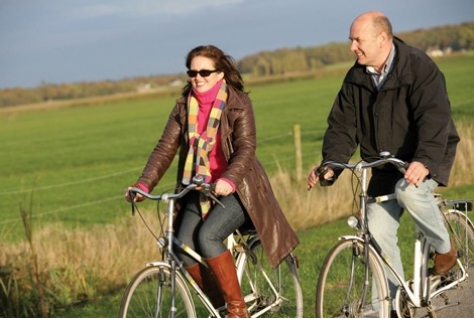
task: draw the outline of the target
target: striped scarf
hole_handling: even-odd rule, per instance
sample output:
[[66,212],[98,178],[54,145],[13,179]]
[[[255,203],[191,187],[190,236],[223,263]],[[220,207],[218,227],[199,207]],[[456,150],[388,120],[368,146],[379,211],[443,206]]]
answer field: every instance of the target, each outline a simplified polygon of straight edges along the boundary
[[[209,155],[216,141],[216,135],[220,122],[221,115],[227,99],[227,84],[223,80],[211,109],[206,130],[200,136],[198,132],[198,118],[199,107],[197,99],[193,96],[192,92],[189,93],[187,103],[189,148],[184,168],[182,182],[185,186],[190,184],[193,174],[204,176],[206,184],[210,182],[212,178],[210,170]],[[204,194],[200,193],[201,212],[203,220],[211,208],[211,204],[208,199]],[[196,147],[196,153],[193,151]]]

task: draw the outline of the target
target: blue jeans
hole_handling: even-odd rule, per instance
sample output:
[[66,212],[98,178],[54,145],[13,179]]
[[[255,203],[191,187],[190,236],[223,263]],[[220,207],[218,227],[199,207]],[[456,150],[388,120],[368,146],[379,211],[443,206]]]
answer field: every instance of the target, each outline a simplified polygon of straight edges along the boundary
[[[204,220],[202,220],[199,202],[199,192],[190,192],[184,200],[185,205],[180,213],[181,215],[176,235],[178,239],[205,258],[212,258],[224,253],[227,249],[223,242],[227,237],[249,220],[248,214],[236,194],[220,197],[218,201],[222,202],[225,208],[217,204],[213,207]],[[183,262],[186,267],[193,265],[197,262],[179,248],[175,246],[175,251]]]
[[[437,182],[431,179],[427,179],[418,187],[411,185],[403,178],[396,183],[395,189],[396,199],[368,205],[368,224],[371,234],[382,250],[382,255],[387,258],[396,271],[404,278],[404,273],[398,244],[397,231],[400,225],[400,218],[404,209],[411,215],[415,222],[417,227],[424,235],[428,241],[435,249],[439,253],[446,253],[450,251],[451,247],[448,232],[444,224],[442,216],[433,196],[433,190],[438,186]],[[391,299],[394,300],[398,286],[397,281],[388,268],[384,268],[388,279]]]

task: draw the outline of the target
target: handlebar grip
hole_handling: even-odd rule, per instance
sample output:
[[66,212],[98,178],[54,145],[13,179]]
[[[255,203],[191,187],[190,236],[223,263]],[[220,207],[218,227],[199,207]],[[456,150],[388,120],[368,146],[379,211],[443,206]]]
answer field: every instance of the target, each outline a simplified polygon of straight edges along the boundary
[[333,184],[333,178],[327,179],[324,178],[325,175],[329,170],[327,166],[321,166],[317,168],[317,175],[319,180],[320,186],[325,187],[325,186],[329,186]]

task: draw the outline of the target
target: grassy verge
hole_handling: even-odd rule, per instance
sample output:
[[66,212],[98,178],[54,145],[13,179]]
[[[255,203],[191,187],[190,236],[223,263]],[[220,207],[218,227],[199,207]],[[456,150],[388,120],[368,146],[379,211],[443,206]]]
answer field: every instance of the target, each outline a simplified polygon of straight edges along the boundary
[[[0,252],[1,278],[3,298],[1,299],[4,316],[35,316],[39,314],[62,317],[77,313],[77,308],[70,305],[79,305],[83,311],[94,312],[97,304],[102,305],[112,301],[118,307],[119,296],[132,275],[149,261],[156,260],[158,254],[151,236],[138,217],[123,217],[113,224],[97,225],[86,230],[82,228],[71,229],[58,222],[36,230],[31,218],[32,210],[22,214],[27,235],[27,240],[19,243],[3,243]],[[350,229],[345,225],[345,217],[358,210],[352,207],[353,199],[349,173],[342,175],[334,186],[326,188],[317,187],[310,192],[305,191],[305,181],[295,181],[293,173],[281,170],[270,178],[277,196],[292,226],[297,229],[302,243],[295,252],[300,260],[300,269],[305,299],[306,313],[313,314],[314,292],[316,282],[324,257],[339,235],[351,233]],[[474,174],[469,170],[469,158],[464,157],[470,153],[464,148],[470,148],[474,142],[473,130],[471,124],[459,126],[464,141],[460,146],[453,174],[455,178],[450,193],[454,197],[457,189],[471,189]],[[408,232],[402,224],[403,232],[400,232],[400,242],[407,268],[407,274],[411,273],[412,246],[413,234],[411,225]],[[150,206],[146,211],[146,221],[156,230],[156,212]],[[108,306],[94,314],[95,317],[108,316],[112,310]],[[406,217],[403,223],[412,224],[411,219]],[[22,313],[17,313],[15,309],[21,309]]]

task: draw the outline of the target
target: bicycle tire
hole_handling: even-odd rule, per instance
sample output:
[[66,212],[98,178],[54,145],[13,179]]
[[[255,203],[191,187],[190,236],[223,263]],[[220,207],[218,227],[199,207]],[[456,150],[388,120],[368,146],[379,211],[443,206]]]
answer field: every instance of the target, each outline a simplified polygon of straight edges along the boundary
[[[119,317],[124,318],[170,318],[171,302],[171,270],[169,265],[152,265],[143,269],[136,274],[127,287],[121,303]],[[180,318],[196,318],[196,313],[193,301],[189,290],[184,279],[178,273],[175,277],[175,283],[176,313],[173,317]]]
[[466,269],[474,267],[474,228],[472,223],[465,213],[455,209],[450,209],[444,212],[446,218],[447,226],[448,231],[458,253],[458,257],[463,265]]
[[[318,281],[316,293],[316,317],[324,318],[333,317],[390,317],[387,282],[384,271],[380,262],[373,250],[369,250],[369,272],[368,291],[365,305],[360,305],[365,279],[364,245],[361,239],[344,239],[335,245],[328,254],[324,262]],[[351,278],[353,279],[351,286]]]
[[269,318],[273,317],[280,318],[303,318],[303,296],[299,278],[297,262],[295,258],[292,254],[288,255],[280,264],[276,269],[272,267],[259,239],[252,243],[250,248],[251,252],[246,254],[245,259],[245,268],[242,275],[241,282],[242,292],[246,301],[249,315],[264,318]]

